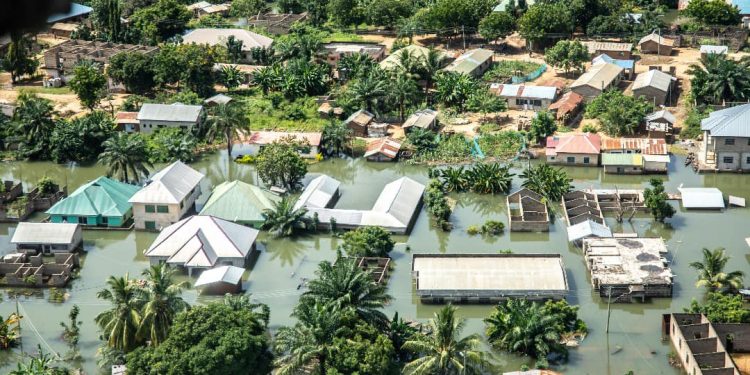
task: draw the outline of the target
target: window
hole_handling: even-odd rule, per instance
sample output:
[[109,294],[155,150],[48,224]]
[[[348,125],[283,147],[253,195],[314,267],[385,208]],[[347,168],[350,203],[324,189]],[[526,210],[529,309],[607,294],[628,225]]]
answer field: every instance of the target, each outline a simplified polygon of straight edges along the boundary
[[156,223],[153,221],[145,221],[144,226],[146,230],[156,230]]
[[567,163],[575,163],[575,157],[567,157]]
[[584,157],[583,159],[583,163],[585,164],[589,164],[590,162],[590,158],[588,157]]
[[748,138],[748,140],[747,144],[750,145],[750,138]]
[[533,100],[532,102],[533,106],[537,107],[541,107],[542,103],[542,101],[540,100]]
[[108,225],[108,217],[104,216],[102,218],[102,224],[104,225]]
[[169,211],[169,207],[165,205],[160,205],[156,206],[156,211],[159,213],[168,213]]
[[88,224],[87,217],[81,216],[77,218],[77,220],[79,224],[86,225]]
[[153,205],[145,205],[145,212],[148,213],[154,213],[155,211],[155,206]]
[[750,164],[750,156],[746,157],[746,163],[749,164]]
[[724,156],[722,159],[723,163],[728,164],[732,164],[734,163],[733,158],[732,156]]
[[733,138],[726,138],[724,143],[726,144],[724,145],[734,145],[735,143],[735,139]]

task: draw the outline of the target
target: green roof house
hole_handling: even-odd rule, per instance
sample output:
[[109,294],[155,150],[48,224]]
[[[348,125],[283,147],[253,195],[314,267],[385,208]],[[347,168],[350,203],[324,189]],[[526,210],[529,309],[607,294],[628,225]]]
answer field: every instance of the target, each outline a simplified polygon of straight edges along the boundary
[[132,216],[132,206],[128,201],[140,188],[137,186],[124,183],[102,176],[93,181],[81,186],[66,198],[60,201],[49,209],[46,213],[50,215],[50,221],[54,223],[76,223],[91,226],[122,227]]
[[241,224],[258,228],[263,224],[264,220],[262,213],[265,209],[272,209],[274,204],[280,200],[280,197],[255,185],[251,185],[241,181],[231,181],[222,183],[216,187],[200,213],[202,215],[208,215],[235,222]]

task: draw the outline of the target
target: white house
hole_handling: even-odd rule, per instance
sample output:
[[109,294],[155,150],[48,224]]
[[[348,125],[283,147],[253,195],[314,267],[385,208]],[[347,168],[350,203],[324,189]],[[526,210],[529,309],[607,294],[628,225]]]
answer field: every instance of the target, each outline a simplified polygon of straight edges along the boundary
[[180,161],[176,161],[152,176],[147,184],[127,201],[132,204],[134,221],[136,229],[157,230],[166,227],[178,221],[190,210],[201,193],[201,182],[205,176]]
[[288,140],[292,140],[299,143],[300,146],[298,150],[299,154],[304,158],[316,158],[320,153],[320,146],[322,133],[318,132],[287,132],[265,131],[256,131],[251,133],[248,137],[243,140],[243,144],[233,149],[234,156],[245,154],[258,155],[262,148],[273,143]]
[[203,107],[199,105],[186,105],[177,103],[171,104],[161,104],[147,103],[142,105],[137,117],[141,132],[148,133],[160,128],[171,127],[185,129],[190,129],[200,124],[202,117]]
[[82,232],[80,224],[64,223],[42,223],[20,222],[14,231],[10,243],[16,245],[16,252],[33,252],[45,254],[71,252],[80,246],[82,242]]

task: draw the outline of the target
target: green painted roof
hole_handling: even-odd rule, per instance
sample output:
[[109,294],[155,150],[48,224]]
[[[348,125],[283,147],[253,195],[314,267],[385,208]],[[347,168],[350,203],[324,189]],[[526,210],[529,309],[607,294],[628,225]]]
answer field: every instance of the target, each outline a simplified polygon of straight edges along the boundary
[[230,221],[241,222],[258,222],[264,220],[262,213],[265,209],[269,209],[273,208],[274,203],[280,201],[279,197],[257,186],[248,184],[241,181],[234,181],[230,182],[225,182],[217,186],[213,191],[209,199],[200,213],[202,215],[210,215]]
[[626,154],[602,153],[602,164],[606,166],[607,165],[639,166],[643,165],[642,154]]
[[94,216],[98,215],[107,216],[124,216],[132,207],[128,201],[140,188],[137,186],[116,181],[106,177],[102,176],[93,181],[81,186],[66,198],[57,203],[46,212],[48,214],[78,216]]

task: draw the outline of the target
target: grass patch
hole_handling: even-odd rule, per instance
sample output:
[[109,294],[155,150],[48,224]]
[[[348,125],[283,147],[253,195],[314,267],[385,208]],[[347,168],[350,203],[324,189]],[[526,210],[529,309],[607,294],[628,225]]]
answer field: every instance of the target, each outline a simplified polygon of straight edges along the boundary
[[472,158],[470,141],[460,134],[446,136],[441,136],[441,140],[434,149],[417,153],[410,161],[414,163],[460,163],[468,161]]
[[19,91],[24,91],[32,93],[40,94],[61,95],[69,94],[73,94],[69,87],[65,86],[59,87],[54,87],[32,86],[15,86],[14,88]]
[[542,65],[538,63],[529,61],[503,60],[494,64],[491,69],[486,72],[483,77],[484,80],[490,82],[504,82],[509,80],[513,76],[524,76],[533,72],[541,67]]
[[338,31],[334,31],[325,34],[322,39],[323,43],[338,42],[361,42],[365,39],[361,36],[356,34]]
[[321,131],[323,127],[329,120],[319,118],[317,111],[318,105],[313,97],[301,98],[292,102],[274,93],[265,96],[261,93],[258,93],[238,98],[246,107],[251,130],[301,131]]
[[489,158],[506,159],[514,157],[520,148],[522,143],[520,134],[515,131],[506,131],[498,133],[482,135],[477,141],[485,156]]

